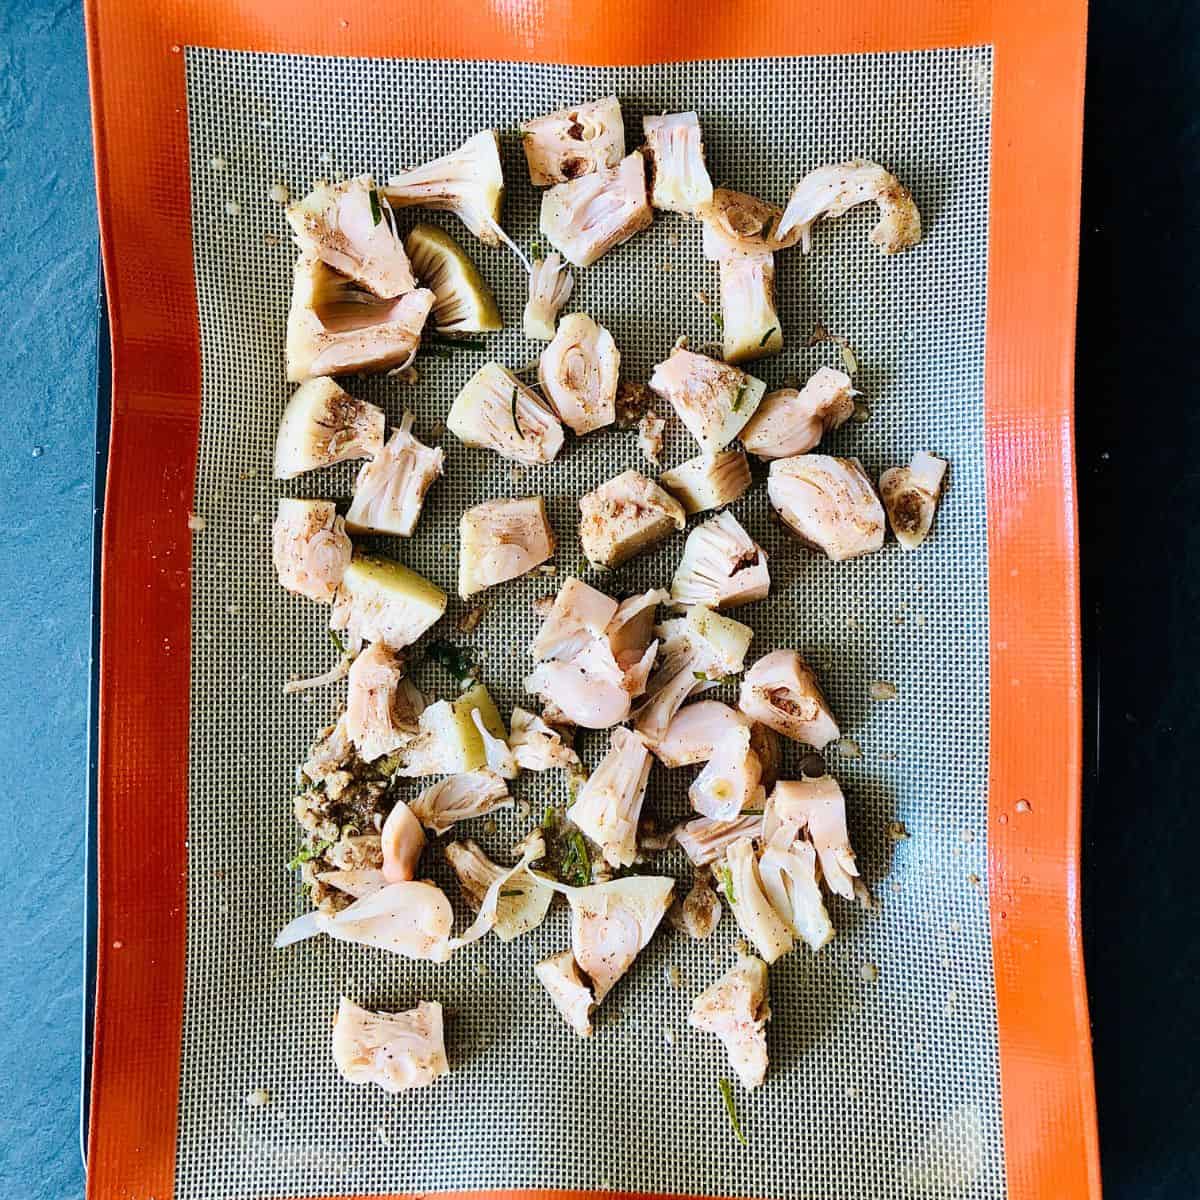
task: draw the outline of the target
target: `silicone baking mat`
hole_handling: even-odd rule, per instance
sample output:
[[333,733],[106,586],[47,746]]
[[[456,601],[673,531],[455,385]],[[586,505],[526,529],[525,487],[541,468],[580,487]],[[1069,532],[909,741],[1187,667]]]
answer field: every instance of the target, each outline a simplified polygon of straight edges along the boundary
[[[765,1197],[997,1197],[1005,1194],[994,993],[987,903],[988,633],[983,378],[987,278],[991,49],[978,46],[912,53],[696,61],[628,68],[316,57],[185,49],[195,275],[201,329],[202,399],[192,590],[188,939],[176,1178],[179,1197],[258,1197],[505,1187],[574,1188]],[[842,361],[836,343],[806,344],[817,325],[850,339],[869,416],[826,439],[830,452],[859,456],[872,476],[926,448],[950,460],[950,483],[930,542],[910,556],[893,543],[865,559],[837,565],[802,550],[771,518],[762,469],[734,511],[770,555],[771,598],[733,614],[756,630],[750,657],[794,645],[815,663],[858,758],[826,754],[848,797],[851,835],[877,911],[830,901],[838,938],[816,957],[803,948],[772,966],[767,1084],[736,1099],[749,1145],[734,1140],[716,1082],[730,1073],[717,1042],[686,1027],[689,1001],[730,963],[737,929],[727,913],[711,940],[696,943],[665,925],[601,1010],[593,1039],[575,1039],[534,979],[533,963],[568,944],[566,909],[556,905],[543,928],[507,946],[489,937],[439,967],[322,940],[275,952],[273,934],[306,905],[285,865],[299,837],[291,812],[295,769],[317,730],[332,718],[346,686],[285,698],[281,683],[333,665],[325,610],[281,590],[270,563],[270,528],[279,495],[348,497],[357,463],[278,484],[270,477],[274,435],[285,400],[283,339],[294,251],[273,186],[301,196],[317,178],[388,172],[450,150],[483,127],[500,130],[507,185],[503,225],[527,250],[536,238],[539,194],[530,186],[515,128],[520,120],[584,98],[619,95],[630,148],[640,142],[642,114],[697,109],[713,181],[781,203],[806,169],[859,155],[885,162],[913,191],[927,230],[920,247],[888,260],[866,241],[874,214],[864,209],[818,227],[813,253],[776,256],[785,353],[749,367],[772,387]],[[604,431],[570,443],[554,465],[524,469],[437,432],[459,387],[488,358],[519,368],[540,351],[520,333],[526,278],[511,253],[482,247],[452,216],[408,211],[399,222],[437,221],[468,249],[495,290],[507,328],[478,353],[419,357],[417,383],[366,377],[346,384],[446,450],[446,470],[411,541],[374,541],[454,594],[459,513],[487,497],[543,493],[560,540],[556,566],[619,596],[669,582],[684,536],[604,577],[585,571],[576,533],[578,495],[640,461],[634,432]],[[577,274],[570,310],[586,311],[614,333],[626,377],[643,381],[681,333],[697,348],[717,340],[717,269],[701,256],[699,224],[659,213],[653,228]],[[344,1083],[329,1055],[330,1020],[342,992],[369,1006],[402,1008],[432,998],[446,1006],[450,1076],[401,1098]],[[535,576],[495,588],[472,643],[504,715],[520,702],[536,620],[530,604],[556,581]],[[548,801],[565,802],[564,779],[524,774],[514,789],[536,814],[459,828],[501,858]],[[654,768],[645,808],[666,824],[685,813],[688,772]],[[666,466],[695,451],[672,416]],[[449,679],[433,668],[419,678],[433,694],[452,694]],[[435,846],[425,868],[459,899]],[[871,700],[873,681],[895,684],[896,700]],[[602,753],[604,735],[582,740],[589,765]],[[795,775],[803,749],[789,745],[783,777]],[[685,863],[668,855],[664,866],[687,886]],[[897,843],[887,831],[898,820],[912,836]],[[443,629],[464,607],[453,599]]]

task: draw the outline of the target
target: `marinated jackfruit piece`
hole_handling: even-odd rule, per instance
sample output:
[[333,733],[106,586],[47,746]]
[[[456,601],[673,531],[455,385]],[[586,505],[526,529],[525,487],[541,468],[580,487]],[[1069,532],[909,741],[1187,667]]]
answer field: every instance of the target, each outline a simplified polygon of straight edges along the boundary
[[404,244],[413,269],[423,286],[433,291],[435,298],[431,313],[433,327],[441,333],[493,332],[502,329],[502,321],[494,295],[470,257],[445,231],[431,224],[419,223],[412,228]]
[[629,470],[581,497],[579,503],[581,512],[580,539],[584,553],[591,563],[613,568],[658,543],[685,526],[686,518],[683,508],[675,499],[638,471]]
[[590,987],[582,975],[571,951],[567,950],[539,962],[534,968],[536,976],[545,988],[556,1008],[576,1034],[583,1037],[591,1036],[593,1030],[590,1015],[596,1003]]
[[557,251],[553,251],[544,258],[535,258],[529,277],[529,297],[523,313],[523,330],[526,337],[532,340],[553,341],[557,318],[573,291],[574,278]]
[[889,522],[900,544],[905,551],[915,549],[925,540],[931,528],[941,493],[948,462],[925,451],[919,451],[913,457],[909,466],[887,469],[879,479],[880,491]]
[[766,553],[751,538],[732,513],[726,511],[694,528],[688,536],[682,557],[672,581],[671,598],[682,605],[701,604],[710,608],[727,609],[766,598],[770,585]]
[[280,497],[272,538],[273,560],[280,584],[286,589],[323,604],[331,603],[352,556],[352,546],[342,518],[338,516],[333,502]]
[[538,373],[543,392],[561,420],[579,436],[614,422],[620,355],[610,332],[584,313],[574,313],[562,318],[551,342],[541,354]]
[[504,187],[498,137],[494,130],[483,130],[446,155],[389,177],[382,194],[395,209],[414,206],[453,212],[480,241],[492,246],[509,241],[499,226]]
[[356,650],[365,642],[380,642],[394,650],[400,650],[413,643],[443,615],[447,602],[446,594],[433,583],[399,563],[381,556],[356,554],[345,572],[335,597],[330,622],[330,629],[345,632],[350,648]]
[[[445,855],[456,875],[468,904],[477,911],[481,908],[489,890],[500,878],[505,878],[505,886],[499,894],[493,930],[501,941],[508,942],[538,927],[544,919],[555,893],[528,869],[509,876],[507,869],[491,861],[475,841],[468,839],[449,843],[445,848]],[[535,850],[534,858],[544,857],[546,845],[539,835],[540,852]]]
[[714,746],[712,756],[689,788],[688,794],[693,810],[703,816],[722,821],[734,820],[745,808],[762,808],[766,793],[761,785],[761,764],[751,746],[751,732],[748,724],[732,727]]
[[559,714],[562,720],[586,729],[607,729],[628,719],[632,696],[621,683],[596,676],[575,662],[548,660],[538,664],[524,682],[526,691],[539,697]]
[[548,659],[572,660],[584,651],[593,640],[603,638],[607,629],[619,611],[619,603],[596,589],[573,577],[564,580],[557,593],[553,605],[529,650],[536,661]]
[[652,409],[645,412],[638,423],[637,441],[639,450],[650,464],[657,467],[661,466],[661,457],[663,450],[666,421]]
[[644,739],[636,732],[619,727],[612,731],[609,750],[581,788],[565,816],[599,847],[606,861],[614,867],[631,866],[637,856],[637,829],[652,761]]
[[723,357],[727,363],[741,363],[779,353],[783,347],[782,329],[775,306],[774,283],[774,255],[764,254],[755,256],[734,256],[720,261],[720,275]]
[[847,822],[845,796],[833,776],[825,775],[817,778],[778,783],[771,794],[764,819],[764,836],[773,842],[779,828],[790,823],[808,832],[820,864],[822,877],[830,890],[848,900],[854,900],[855,882],[859,875],[855,854],[850,845]]
[[702,246],[705,257],[713,261],[720,261],[739,256],[757,256],[788,248],[800,240],[799,231],[783,238],[777,233],[783,210],[747,194],[717,187],[709,204],[700,207],[697,214],[703,223]]
[[746,674],[740,688],[739,707],[746,716],[789,738],[808,744],[819,750],[840,737],[840,731],[814,673],[797,651],[782,649],[768,654],[754,664]]
[[650,380],[650,388],[668,400],[705,454],[716,454],[735,438],[753,415],[765,391],[765,384],[733,366],[677,346],[666,360],[656,366]]
[[301,256],[295,265],[292,297],[287,323],[286,348],[287,377],[290,382],[363,372],[379,372],[408,367],[419,349],[421,333],[435,299],[433,291],[420,287],[393,299],[382,299],[314,257]]
[[390,1013],[369,1011],[342,996],[333,1026],[333,1058],[342,1077],[352,1084],[374,1084],[387,1092],[394,1093],[427,1086],[449,1071],[444,1042],[442,1006],[437,1002],[422,1002],[408,1012]]
[[647,945],[669,907],[675,880],[662,876],[632,875],[581,888],[556,884],[556,890],[564,891],[570,904],[572,948],[575,960],[591,982],[596,1004],[600,1003],[620,978],[629,970],[640,951]]
[[854,399],[858,394],[846,373],[823,366],[815,372],[800,390],[785,388],[770,392],[763,399],[754,415],[742,431],[741,438],[746,450],[760,459],[772,460],[806,453],[816,447],[824,435],[843,425],[854,414]]
[[706,817],[697,817],[677,828],[674,836],[676,842],[695,866],[704,866],[712,864],[723,858],[731,845],[741,839],[752,839],[760,836],[763,820],[762,813],[744,813],[730,821],[716,820]]
[[730,732],[739,727],[750,728],[750,721],[740,712],[721,702],[712,700],[699,700],[683,706],[669,724],[662,740],[653,747],[654,755],[666,766],[672,768],[708,761],[712,756],[718,743]]
[[447,417],[447,427],[467,446],[492,449],[503,457],[530,465],[541,465],[553,460],[563,444],[564,436],[559,420],[528,387],[502,365],[493,362],[485,365],[467,382],[454,401]]
[[694,999],[688,1020],[693,1028],[716,1035],[724,1046],[731,1066],[745,1089],[753,1089],[763,1082],[768,1064],[765,1024],[771,1015],[768,997],[768,965],[758,956],[739,953],[737,962],[718,980]]
[[398,236],[392,211],[368,174],[339,183],[319,182],[308,195],[288,208],[286,215],[302,254],[320,259],[334,270],[356,282],[380,298],[395,298],[417,287],[405,249]]
[[657,209],[694,215],[699,207],[711,203],[713,196],[713,187],[705,163],[702,132],[696,111],[675,114],[643,117],[646,154],[650,168],[652,206]]
[[520,769],[539,772],[559,768],[569,771],[579,766],[580,760],[573,748],[565,742],[561,731],[552,727],[536,714],[515,705],[511,714],[511,731],[509,741]]
[[505,781],[492,771],[483,768],[454,774],[423,790],[409,806],[413,814],[423,826],[440,836],[458,822],[487,815],[501,807],[510,807],[512,803]]
[[665,621],[655,629],[660,643],[659,666],[648,682],[645,700],[636,713],[635,727],[653,747],[663,740],[677,712],[688,697],[716,686],[730,676],[740,673],[753,633],[748,626],[698,605],[687,610],[686,616]]
[[424,700],[419,691],[405,677],[405,665],[403,657],[381,643],[374,643],[358,654],[350,668],[346,714],[346,731],[363,762],[370,762],[392,753],[418,733],[420,714],[424,707]]
[[346,517],[347,528],[356,533],[380,533],[408,537],[413,534],[428,490],[443,472],[444,450],[425,446],[412,435],[413,415],[405,412],[400,426],[373,459],[361,468],[355,481],[353,498]]
[[793,938],[789,927],[775,910],[764,891],[757,858],[750,838],[742,838],[733,842],[726,852],[724,869],[725,893],[739,927],[768,965],[793,948]]
[[543,496],[488,501],[464,511],[460,521],[459,594],[464,599],[496,584],[519,577],[547,560],[554,554],[556,541]]
[[611,249],[652,224],[652,211],[647,199],[644,159],[640,151],[634,151],[614,167],[606,168],[554,186],[543,194],[540,218],[540,233],[576,267],[588,267]]
[[618,97],[610,96],[521,122],[520,133],[532,185],[539,188],[566,182],[618,165],[625,156],[625,141],[623,120]]
[[487,765],[487,749],[474,715],[477,709],[483,726],[494,737],[506,742],[507,735],[503,721],[485,686],[477,683],[455,701],[441,700],[427,707],[420,715],[418,736],[402,748],[400,765],[397,772],[401,777],[419,777],[436,774],[459,774],[484,770]]
[[701,454],[662,474],[659,481],[661,486],[677,499],[689,516],[733,503],[750,489],[752,478],[747,457],[741,449],[727,449],[713,454]]
[[808,453],[772,461],[768,479],[768,498],[784,522],[805,546],[824,552],[832,561],[842,561],[874,552],[882,548],[885,530],[884,510],[872,484],[858,460]]
[[805,254],[811,249],[811,230],[820,218],[839,218],[856,205],[872,201],[878,205],[880,219],[869,235],[869,240],[885,254],[892,254],[917,244],[922,234],[920,215],[910,193],[895,176],[878,164],[862,159],[855,159],[844,163],[823,166],[809,173],[795,186],[778,227],[780,236],[800,236]]
[[818,881],[817,854],[813,845],[798,836],[798,825],[787,821],[773,833],[760,857],[759,868],[764,889],[774,908],[796,937],[803,940],[815,953],[834,938],[834,929],[823,901]]
[[382,451],[386,417],[382,410],[367,402],[352,397],[330,378],[318,378],[303,383],[290,398],[282,416],[276,440],[274,467],[275,479],[290,479],[309,471],[353,459],[374,457]]
[[416,871],[426,840],[421,823],[403,800],[397,800],[384,822],[380,836],[383,860],[382,873],[387,883],[410,881],[415,878]]

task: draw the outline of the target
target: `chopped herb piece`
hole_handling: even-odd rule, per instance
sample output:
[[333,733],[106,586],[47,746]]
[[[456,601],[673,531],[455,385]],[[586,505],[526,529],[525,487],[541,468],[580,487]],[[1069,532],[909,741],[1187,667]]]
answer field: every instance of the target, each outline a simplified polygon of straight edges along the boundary
[[445,669],[463,687],[475,678],[476,669],[474,650],[469,647],[457,646],[443,639],[437,639],[429,644],[426,651],[427,657]]
[[543,248],[540,242],[536,240],[531,243],[530,249],[532,257],[535,259],[544,259]]
[[436,333],[430,334],[430,340],[435,344],[446,348],[451,351],[458,350],[465,350],[477,352],[482,352],[487,348],[484,339],[475,337],[449,336]]
[[511,400],[511,413],[513,426],[518,438],[524,438],[521,429],[518,417],[517,405],[518,395],[518,390],[515,386],[512,391]]
[[591,864],[587,846],[582,834],[577,830],[573,830],[565,840],[565,849],[559,868],[559,877],[565,883],[578,887],[587,886],[591,880]]
[[719,1086],[724,1105],[734,1133],[738,1141],[743,1145],[747,1145],[747,1140],[742,1130],[736,1109],[731,1085],[729,1080],[723,1078],[719,1082]]
[[745,395],[749,382],[748,378],[744,378],[739,388],[731,407],[731,411],[735,413],[738,412],[744,401]]
[[714,325],[723,332],[724,326],[723,316],[719,313],[710,313]]
[[765,347],[772,334],[776,331],[776,327],[772,325],[764,334],[760,340],[759,345],[760,348]]
[[300,865],[318,857],[333,845],[332,841],[322,840],[312,846],[302,845],[287,865],[287,870],[297,870]]
[[542,824],[544,828],[549,828],[556,824],[558,816],[558,811],[553,805],[547,805],[543,813]]
[[731,907],[736,904],[731,873],[727,867],[721,867],[717,869],[716,875],[720,882],[726,898]]
[[740,813],[739,816],[752,815],[764,815],[765,810],[762,808],[743,808]]
[[696,680],[706,682],[708,681],[708,677],[706,673],[701,671],[693,671],[693,675]]
[[337,631],[330,629],[329,634],[330,641],[339,654],[346,654],[345,646]]
[[499,898],[504,898],[519,897],[524,895],[524,892],[520,889],[502,889],[499,894]]
[[378,191],[372,187],[369,192],[370,209],[373,225],[377,225],[381,223],[382,219],[382,213]]

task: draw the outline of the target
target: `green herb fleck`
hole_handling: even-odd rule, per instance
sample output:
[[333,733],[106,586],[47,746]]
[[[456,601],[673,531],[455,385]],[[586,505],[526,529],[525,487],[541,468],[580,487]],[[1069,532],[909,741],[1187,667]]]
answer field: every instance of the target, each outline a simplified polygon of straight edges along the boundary
[[741,1127],[735,1105],[732,1088],[729,1080],[723,1078],[719,1082],[719,1087],[726,1111],[735,1136],[742,1145],[748,1145],[747,1140]]
[[543,828],[547,829],[552,827],[556,824],[558,816],[558,811],[553,805],[547,805],[544,811],[542,821]]
[[728,867],[721,867],[717,869],[716,875],[720,882],[726,898],[731,907],[735,905],[736,901],[733,886],[732,875]]
[[535,240],[530,244],[531,256],[535,259],[540,259],[544,258],[543,248],[540,242]]
[[582,834],[578,830],[574,830],[565,838],[565,850],[559,866],[559,877],[563,882],[580,888],[587,885],[591,882],[591,864],[587,846]]
[[381,223],[382,219],[382,213],[378,191],[372,187],[369,192],[370,209],[373,225],[377,225]]
[[322,854],[335,843],[328,841],[319,841],[312,846],[302,845],[287,865],[287,870],[297,870],[301,864],[308,862]]
[[723,332],[724,328],[724,323],[723,316],[719,313],[714,312],[710,314],[712,320],[717,329]]
[[506,898],[519,897],[524,895],[524,892],[520,889],[510,889],[506,890],[502,889],[499,894],[499,898]]
[[749,382],[748,378],[744,378],[735,397],[730,410],[734,413],[738,412],[744,401]]
[[345,646],[337,631],[331,629],[329,632],[329,637],[332,644],[339,654],[344,655],[346,651]]
[[759,345],[760,348],[765,347],[772,334],[776,331],[776,327],[772,325],[764,334],[760,340]]
[[443,639],[437,639],[428,645],[426,653],[428,658],[444,668],[461,686],[466,687],[474,678],[477,671],[474,652],[470,647],[457,646]]
[[745,808],[740,811],[740,816],[759,816],[763,815],[765,810],[762,808]]
[[486,343],[484,339],[479,337],[447,336],[435,332],[430,335],[431,342],[437,346],[442,347],[451,352],[460,351],[482,352],[486,350]]

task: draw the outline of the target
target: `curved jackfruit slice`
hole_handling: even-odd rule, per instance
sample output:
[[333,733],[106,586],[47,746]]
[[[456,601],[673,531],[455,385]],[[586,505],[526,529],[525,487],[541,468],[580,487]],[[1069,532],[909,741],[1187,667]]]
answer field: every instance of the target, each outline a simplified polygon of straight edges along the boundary
[[453,238],[437,226],[421,223],[413,227],[405,241],[405,249],[422,286],[432,290],[435,296],[431,314],[434,328],[443,333],[492,332],[502,329],[502,320],[493,294],[474,263]]

